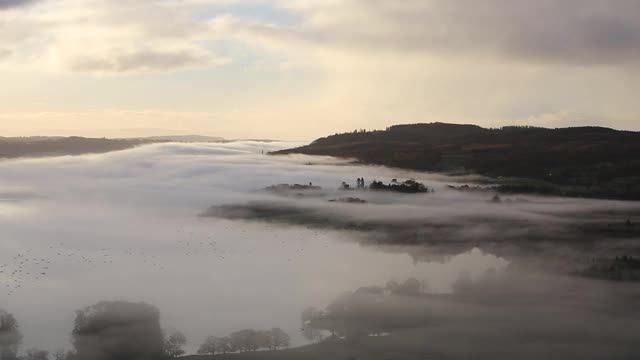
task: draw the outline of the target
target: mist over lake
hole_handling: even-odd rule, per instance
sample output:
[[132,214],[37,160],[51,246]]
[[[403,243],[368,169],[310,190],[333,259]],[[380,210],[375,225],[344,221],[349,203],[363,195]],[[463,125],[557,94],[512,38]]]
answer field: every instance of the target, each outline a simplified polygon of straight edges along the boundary
[[[256,190],[281,182],[314,182],[333,188],[356,173],[369,177],[393,172],[386,169],[355,167],[334,159],[302,157],[271,157],[261,154],[284,144],[246,143],[199,145],[177,144],[154,145],[101,155],[6,161],[0,163],[2,174],[0,212],[2,235],[0,262],[1,305],[12,312],[20,321],[25,345],[49,349],[67,348],[76,310],[101,300],[147,301],[161,308],[163,325],[180,329],[192,340],[191,350],[210,333],[225,333],[247,327],[282,327],[292,334],[295,344],[306,342],[299,334],[301,311],[308,306],[324,306],[342,292],[364,286],[413,277],[427,282],[432,289],[446,292],[462,270],[478,275],[490,268],[503,268],[509,262],[476,249],[440,262],[415,262],[405,251],[388,253],[359,245],[348,232],[207,218],[198,216],[208,207],[217,204],[274,198]],[[318,165],[306,166],[310,160]]]
[[640,0],[603,1],[589,0],[535,1],[393,0],[0,0],[0,360],[640,360]]
[[[563,229],[571,229],[577,214],[592,214],[589,223],[619,222],[638,213],[639,203],[517,196],[507,203],[494,203],[491,193],[466,193],[448,187],[472,179],[353,164],[330,157],[264,155],[291,143],[238,142],[225,144],[156,144],[100,155],[0,161],[0,225],[2,232],[0,259],[0,305],[19,319],[25,348],[68,349],[76,310],[105,299],[152,303],[160,310],[162,327],[180,329],[189,339],[187,350],[192,354],[209,334],[227,334],[240,329],[280,327],[290,334],[293,346],[310,343],[300,332],[300,314],[309,307],[324,308],[347,291],[416,279],[431,296],[446,296],[460,290],[461,278],[484,286],[488,273],[504,275],[499,289],[513,299],[525,296],[536,305],[515,310],[523,317],[535,316],[528,310],[543,305],[565,314],[559,318],[592,317],[592,312],[577,314],[567,298],[599,293],[615,294],[586,301],[584,306],[597,308],[638,295],[638,286],[632,283],[623,287],[575,276],[564,266],[547,273],[533,264],[548,259],[568,258],[566,265],[580,264],[594,246],[614,254],[638,251],[627,237],[614,237],[605,245],[595,243],[587,237],[581,243],[562,242],[551,252],[548,242],[563,238]],[[404,194],[338,190],[342,182],[352,182],[357,178],[372,179],[413,178],[426,184],[431,192],[424,194]],[[311,222],[290,221],[262,216],[210,216],[207,209],[235,206],[246,209],[258,204],[272,210],[294,207],[299,214],[314,213]],[[468,329],[504,317],[483,308],[475,294],[468,310],[478,316],[461,324],[455,302],[436,297],[435,314],[449,314],[452,318],[441,321]],[[321,188],[320,194],[274,193],[263,189],[281,183],[312,184]],[[361,196],[363,204],[331,202],[343,195]],[[609,335],[627,339],[632,327]],[[344,227],[342,220],[359,223],[364,229]],[[605,318],[604,322],[616,328],[616,319]],[[507,331],[501,326],[494,331],[502,337]],[[633,318],[638,315],[634,310],[624,316]],[[565,293],[567,286],[578,292]]]

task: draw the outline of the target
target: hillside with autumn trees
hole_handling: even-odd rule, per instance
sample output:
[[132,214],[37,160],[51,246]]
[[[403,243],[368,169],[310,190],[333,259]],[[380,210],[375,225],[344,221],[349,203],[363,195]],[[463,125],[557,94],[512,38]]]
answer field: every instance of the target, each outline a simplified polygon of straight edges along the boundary
[[538,127],[518,126],[489,129],[473,125],[462,125],[441,123],[393,125],[382,131],[371,131],[359,130],[349,133],[338,134],[318,139],[306,146],[280,151],[273,154],[294,154],[323,155],[358,159],[359,162],[414,170],[463,174],[474,173],[490,177],[500,191],[507,192],[542,193],[540,194],[640,200],[640,132],[622,131],[599,127],[582,127],[551,129]]

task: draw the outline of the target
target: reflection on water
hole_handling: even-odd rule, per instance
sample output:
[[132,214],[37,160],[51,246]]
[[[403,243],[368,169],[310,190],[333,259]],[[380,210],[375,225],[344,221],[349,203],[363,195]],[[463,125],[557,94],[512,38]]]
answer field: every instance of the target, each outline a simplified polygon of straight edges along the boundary
[[[361,247],[346,234],[204,219],[183,219],[178,222],[157,221],[141,215],[123,228],[118,215],[104,214],[98,219],[84,219],[83,230],[42,227],[36,229],[12,228],[12,238],[37,240],[31,243],[21,242],[19,251],[3,254],[0,263],[5,265],[2,281],[4,305],[21,319],[28,344],[58,348],[67,341],[76,309],[103,299],[124,299],[150,302],[161,308],[163,323],[183,330],[188,337],[197,341],[212,333],[225,334],[238,329],[281,327],[293,335],[294,344],[303,341],[298,331],[300,314],[306,306],[323,307],[344,291],[373,284],[383,285],[388,280],[404,281],[408,278],[417,278],[435,292],[449,292],[452,284],[463,271],[477,276],[492,268],[501,269],[508,262],[477,250],[454,257],[443,263],[415,263],[407,253],[384,253],[369,247]],[[41,304],[43,295],[47,298],[46,305]]]

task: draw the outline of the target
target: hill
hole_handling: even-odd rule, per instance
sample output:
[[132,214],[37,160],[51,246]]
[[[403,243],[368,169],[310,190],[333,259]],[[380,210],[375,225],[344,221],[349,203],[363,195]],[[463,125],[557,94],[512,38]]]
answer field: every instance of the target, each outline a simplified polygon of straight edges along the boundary
[[330,136],[318,139],[306,146],[280,151],[272,154],[297,154],[320,155],[354,158],[361,162],[413,170],[458,173],[475,173],[494,178],[499,190],[505,192],[527,192],[558,195],[640,200],[640,132],[622,131],[598,127],[582,127],[553,129],[533,127],[506,127],[498,129],[488,129],[473,125],[431,123],[392,126],[383,131],[358,131]]
[[72,155],[79,155],[93,153],[104,153],[113,151],[129,149],[137,146],[154,142],[154,141],[138,139],[121,139],[91,138],[77,137],[74,136],[70,137],[0,137],[0,159],[5,158],[38,157]]
[[165,136],[154,136],[138,138],[140,140],[146,141],[161,142],[179,142],[183,143],[210,142],[223,142],[226,140],[221,137],[217,137],[197,135],[169,135]]
[[273,142],[278,140],[255,139],[239,140],[227,140],[221,137],[216,137],[196,135],[170,135],[166,136],[157,136],[134,138],[89,138],[73,136],[68,137],[54,136],[10,137],[0,137],[0,159],[39,157],[73,155],[100,153],[129,149],[141,145],[157,143],[228,143],[238,141]]

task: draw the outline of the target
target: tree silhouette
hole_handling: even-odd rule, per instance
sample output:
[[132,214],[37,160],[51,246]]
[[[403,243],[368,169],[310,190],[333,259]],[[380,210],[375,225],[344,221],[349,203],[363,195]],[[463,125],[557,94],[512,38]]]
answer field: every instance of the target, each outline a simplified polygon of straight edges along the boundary
[[169,335],[165,341],[165,352],[169,357],[174,358],[184,354],[185,352],[183,348],[187,342],[186,336],[181,332],[176,330],[172,330]]
[[290,336],[284,331],[280,328],[272,328],[269,332],[271,347],[272,349],[277,350],[278,348],[289,347],[290,343]]
[[217,353],[225,354],[231,351],[232,351],[231,342],[231,338],[227,336],[225,337],[219,338],[216,344],[216,349]]
[[260,336],[257,330],[249,329],[245,329],[233,333],[230,335],[232,351],[246,352],[259,350],[260,346]]
[[214,336],[210,336],[205,339],[205,340],[200,346],[197,352],[198,354],[203,355],[212,355],[216,354],[217,350],[217,346],[218,338]]
[[154,306],[144,303],[134,303],[117,301],[111,302],[103,301],[78,311],[72,335],[72,341],[76,351],[75,360],[156,360],[164,357],[164,339],[159,320],[159,311]]
[[0,359],[5,360],[10,360],[17,359],[17,353],[22,340],[22,336],[17,322],[13,315],[1,309],[0,310]]

